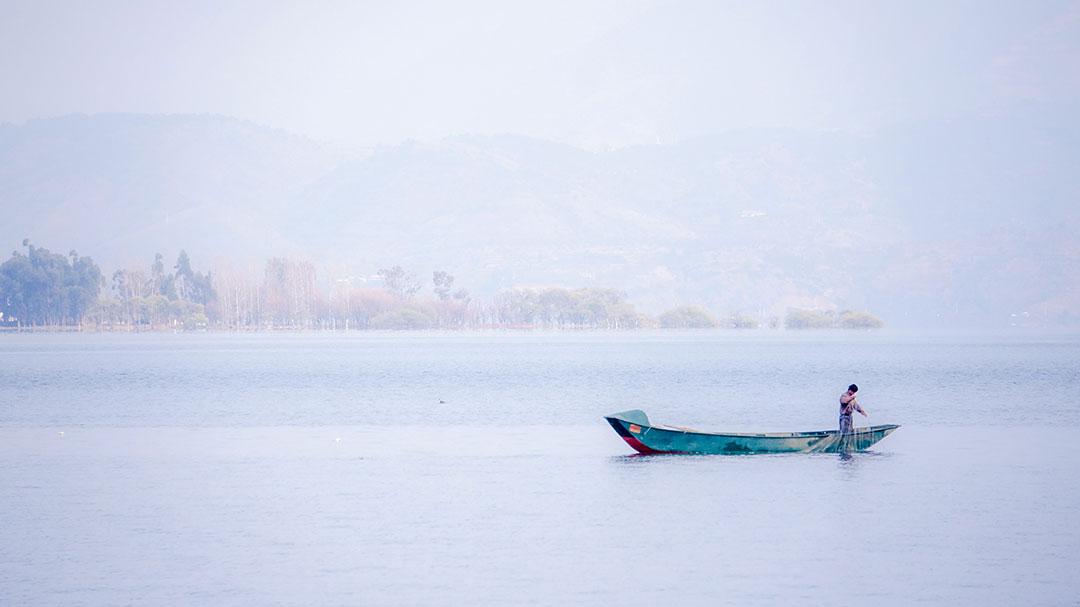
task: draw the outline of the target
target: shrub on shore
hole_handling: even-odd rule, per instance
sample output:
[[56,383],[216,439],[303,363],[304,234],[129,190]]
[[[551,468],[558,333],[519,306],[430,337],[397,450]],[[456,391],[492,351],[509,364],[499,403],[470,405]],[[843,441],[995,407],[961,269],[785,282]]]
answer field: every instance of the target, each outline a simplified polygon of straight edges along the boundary
[[885,324],[882,319],[870,313],[862,311],[842,311],[839,317],[839,327],[847,329],[875,329],[883,327]]
[[658,319],[661,328],[695,329],[716,327],[720,324],[715,317],[706,310],[698,306],[684,306],[669,310],[661,314]]
[[788,310],[784,323],[786,328],[795,330],[816,329],[876,329],[884,326],[884,321],[870,312],[845,310],[838,313],[830,310],[810,310],[793,308]]
[[430,329],[436,327],[436,319],[434,314],[427,310],[418,306],[410,305],[380,314],[371,319],[370,327],[377,330],[417,330]]
[[749,316],[739,313],[735,313],[726,319],[724,324],[726,328],[737,329],[757,329],[761,324],[755,319]]

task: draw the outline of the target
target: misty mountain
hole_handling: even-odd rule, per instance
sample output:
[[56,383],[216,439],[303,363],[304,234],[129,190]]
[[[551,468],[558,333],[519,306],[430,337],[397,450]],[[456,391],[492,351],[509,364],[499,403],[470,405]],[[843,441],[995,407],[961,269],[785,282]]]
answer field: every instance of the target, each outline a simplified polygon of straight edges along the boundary
[[787,306],[868,308],[898,325],[931,320],[1004,323],[1023,313],[1054,321],[1080,310],[1080,246],[1076,244],[1080,175],[1069,161],[1080,156],[1078,134],[1023,116],[918,124],[865,137],[835,133],[753,130],[725,133],[666,145],[642,146],[601,153],[518,136],[460,136],[433,143],[410,142],[351,156],[302,137],[219,116],[100,115],[67,117],[0,127],[0,241],[15,249],[25,236],[42,246],[92,255],[107,268],[148,263],[156,251],[172,256],[181,247],[208,266],[228,260],[255,263],[272,255],[307,257],[324,267],[323,278],[368,274],[397,263],[423,276],[443,268],[477,294],[517,285],[613,286],[652,311],[680,303],[702,303],[720,313],[781,314]]
[[26,236],[45,246],[83,251],[110,266],[141,261],[158,250],[174,252],[185,245],[205,255],[239,256],[298,251],[280,231],[275,211],[287,206],[312,182],[328,171],[339,158],[307,139],[232,119],[213,116],[98,115],[65,117],[0,127],[0,206],[6,218],[0,242],[13,247]]

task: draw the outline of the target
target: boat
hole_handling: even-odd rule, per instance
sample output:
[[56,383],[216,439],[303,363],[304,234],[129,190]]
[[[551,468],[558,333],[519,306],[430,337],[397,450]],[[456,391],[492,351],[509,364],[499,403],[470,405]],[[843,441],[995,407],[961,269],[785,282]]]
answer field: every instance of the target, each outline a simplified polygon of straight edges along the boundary
[[604,418],[628,445],[641,454],[769,454],[792,453],[838,453],[865,450],[881,440],[897,429],[900,425],[884,425],[856,428],[850,433],[842,434],[837,430],[802,432],[756,433],[713,433],[683,427],[652,423],[643,410],[629,410],[608,415]]

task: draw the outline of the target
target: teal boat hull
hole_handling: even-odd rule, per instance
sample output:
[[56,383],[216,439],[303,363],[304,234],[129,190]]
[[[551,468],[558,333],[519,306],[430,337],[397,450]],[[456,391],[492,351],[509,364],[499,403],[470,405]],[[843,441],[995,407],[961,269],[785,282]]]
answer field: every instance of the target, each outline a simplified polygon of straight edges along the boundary
[[866,450],[897,429],[899,425],[885,425],[857,428],[852,433],[840,434],[837,430],[783,433],[713,433],[684,428],[653,424],[642,410],[630,410],[609,415],[604,418],[627,444],[641,454],[768,454],[793,453],[838,453]]

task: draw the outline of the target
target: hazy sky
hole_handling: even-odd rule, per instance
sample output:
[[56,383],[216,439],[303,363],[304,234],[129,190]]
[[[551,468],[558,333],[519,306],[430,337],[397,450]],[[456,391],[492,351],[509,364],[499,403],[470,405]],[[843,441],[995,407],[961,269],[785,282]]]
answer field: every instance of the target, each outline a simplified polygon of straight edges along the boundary
[[515,132],[597,148],[677,139],[726,129],[765,126],[864,131],[911,120],[1004,111],[1019,103],[1070,106],[1080,100],[1080,3],[1074,2],[631,2],[539,2],[531,5],[503,2],[233,2],[223,9],[218,2],[0,2],[0,122],[85,112],[222,113],[348,145],[438,138],[457,133]]

